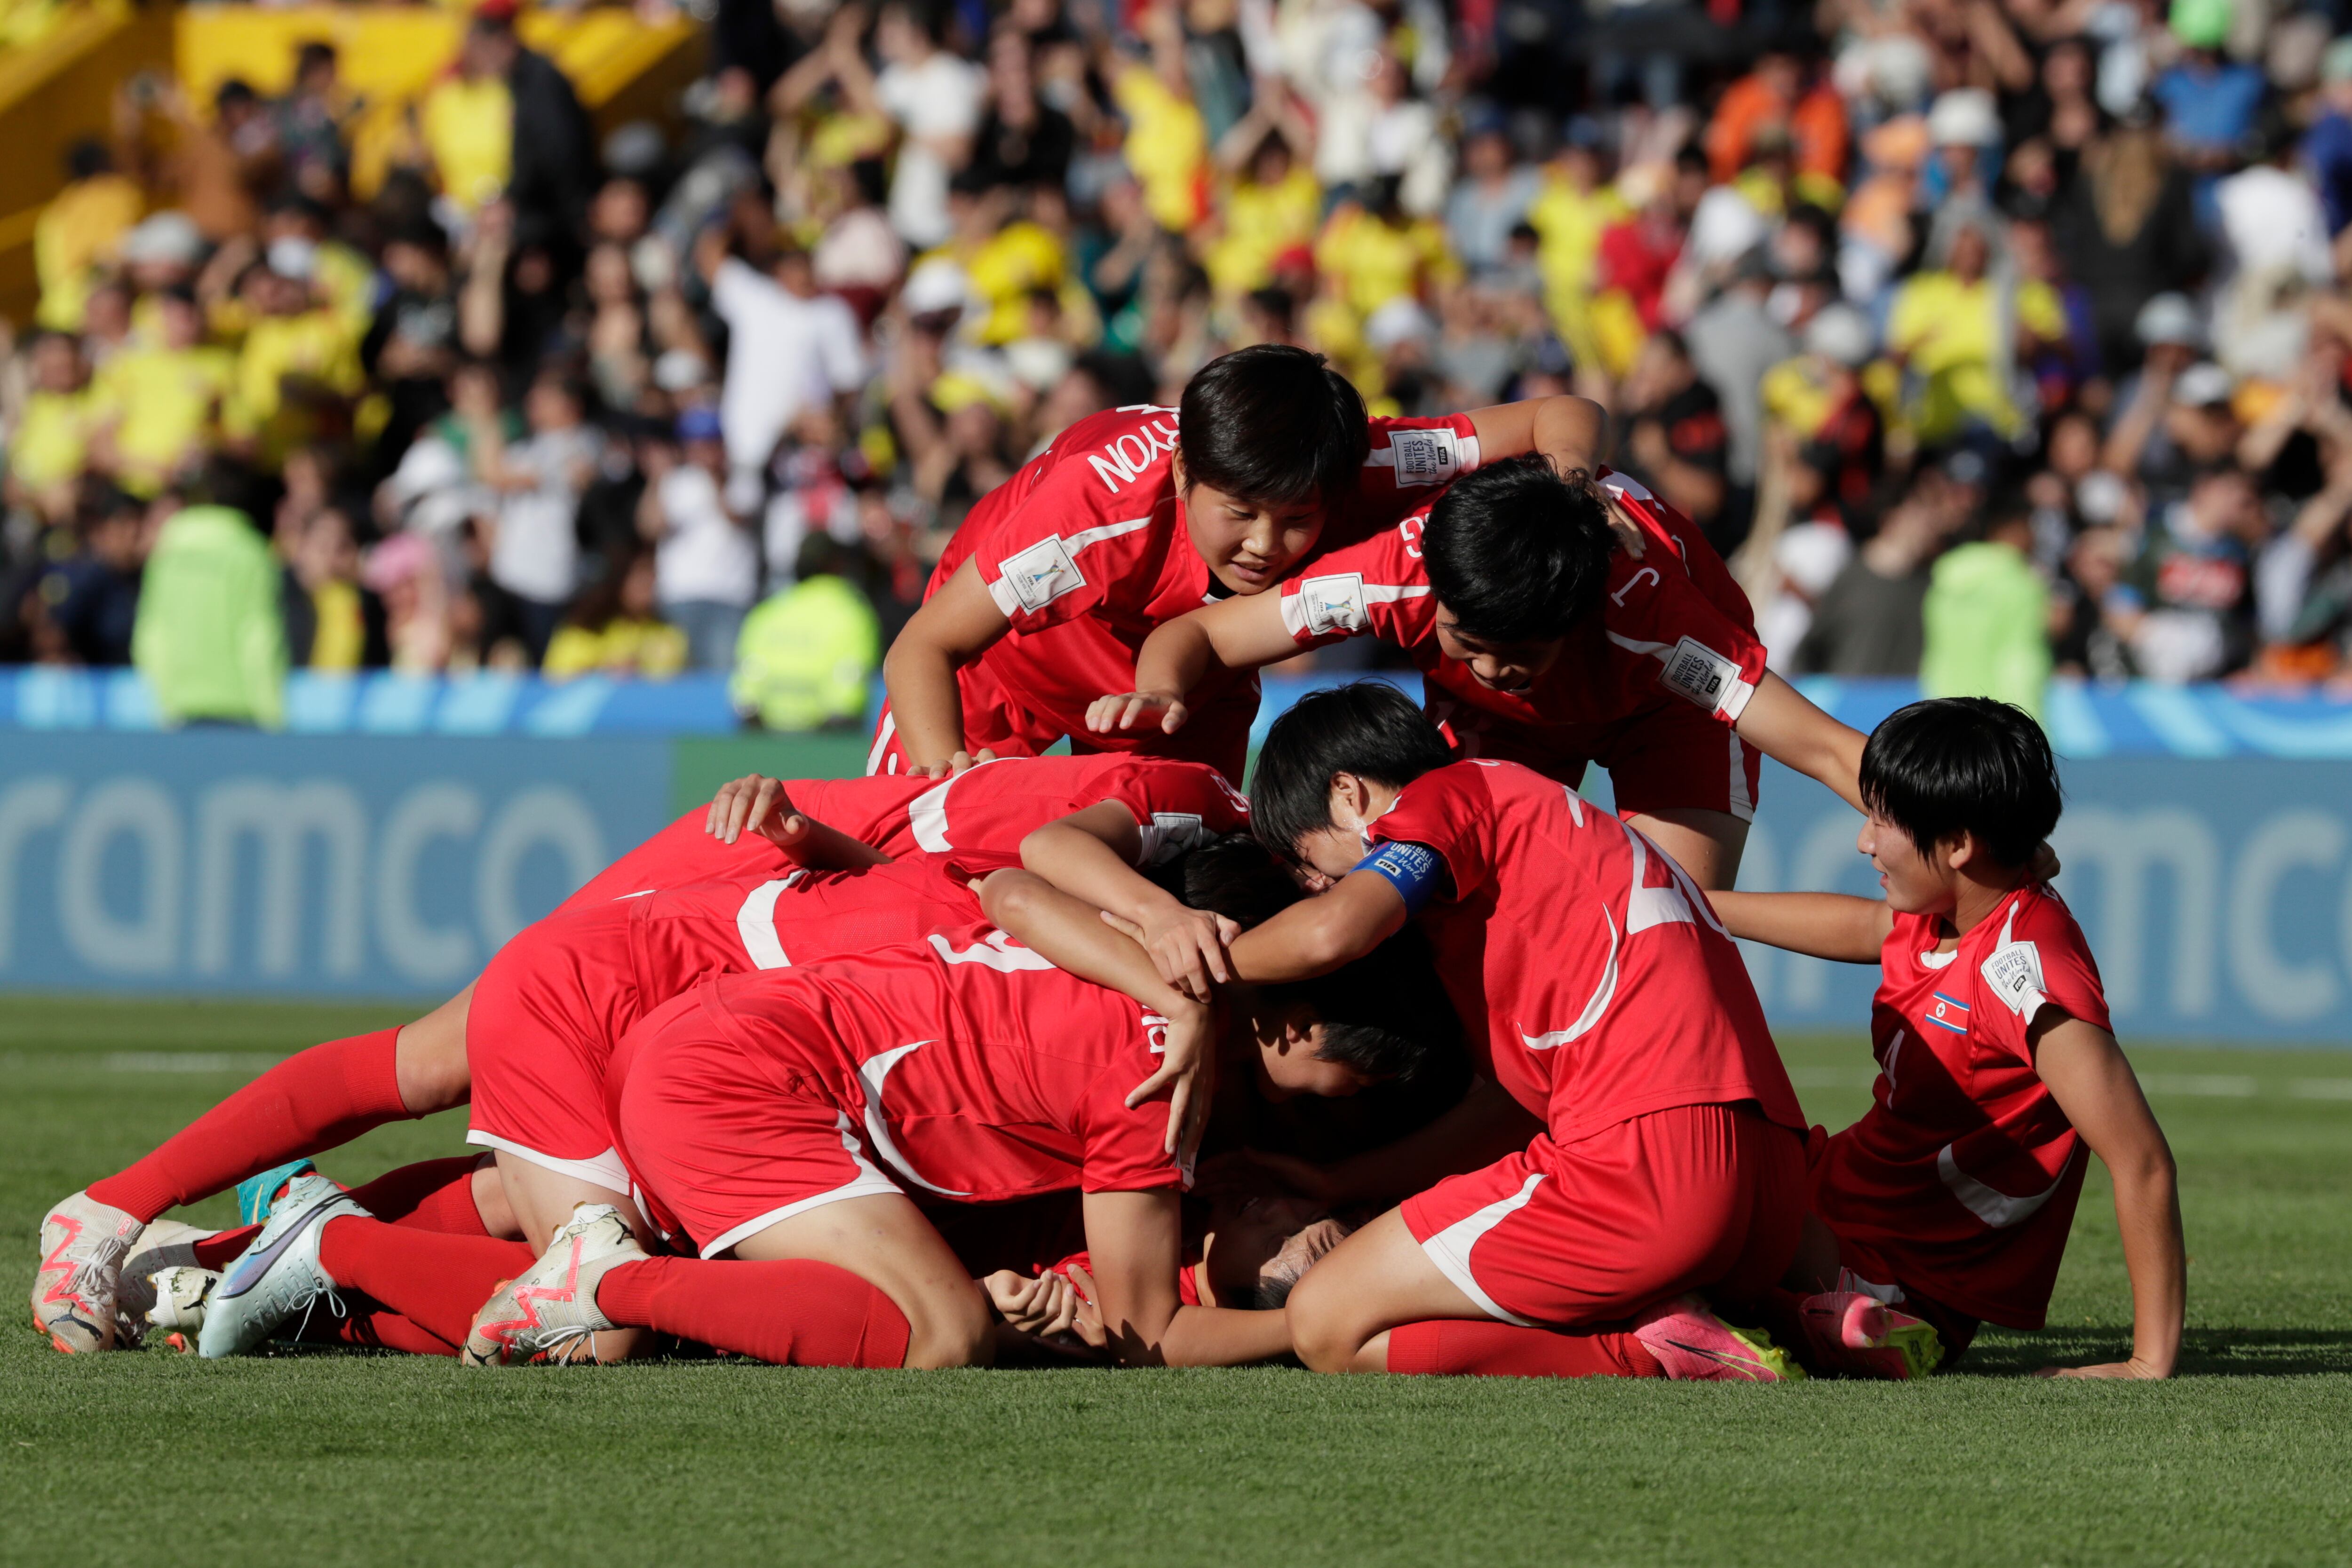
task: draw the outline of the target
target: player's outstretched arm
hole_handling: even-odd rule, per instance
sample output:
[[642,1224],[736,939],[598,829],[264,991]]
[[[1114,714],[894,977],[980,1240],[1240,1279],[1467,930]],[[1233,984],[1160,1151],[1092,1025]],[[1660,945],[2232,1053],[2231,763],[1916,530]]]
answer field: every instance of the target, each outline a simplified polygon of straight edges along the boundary
[[1181,1198],[1171,1187],[1142,1192],[1088,1192],[1081,1200],[1091,1270],[1110,1347],[1122,1364],[1214,1366],[1244,1364],[1286,1354],[1292,1349],[1286,1313],[1183,1305],[1176,1283],[1181,1262]]
[[1087,727],[1096,734],[1129,730],[1158,713],[1163,733],[1175,733],[1190,716],[1186,699],[1203,681],[1221,671],[1254,670],[1296,655],[1299,648],[1283,622],[1280,592],[1272,591],[1226,600],[1168,622],[1149,635],[1138,655],[1135,691],[1103,695],[1089,706]]
[[992,599],[973,561],[969,559],[908,621],[883,660],[885,679],[901,747],[915,772],[940,778],[987,758],[968,752],[957,677],[959,671],[1010,631],[1010,622]]
[[1579,396],[1559,394],[1469,410],[1467,416],[1477,438],[1481,465],[1504,458],[1539,452],[1564,476],[1591,475],[1605,438],[1607,415],[1599,403]]
[[2058,1369],[2047,1375],[2072,1377],[2165,1378],[2175,1369],[2185,1322],[2186,1258],[2174,1158],[2128,1061],[2110,1032],[2044,1002],[2028,1031],[2037,1070],[2061,1108],[2110,1171],[2122,1246],[2134,1299],[2133,1354],[2127,1362]]
[[979,884],[983,912],[1000,927],[1065,971],[1124,994],[1168,1021],[1160,1069],[1128,1096],[1128,1105],[1137,1105],[1167,1088],[1171,1096],[1166,1148],[1189,1161],[1198,1150],[1213,1097],[1215,1071],[1214,1029],[1212,1009],[1161,980],[1150,959],[1138,946],[1105,923],[1100,910],[1062,892],[1032,873],[1009,868],[992,873]]
[[1835,719],[1796,691],[1778,674],[1768,670],[1734,726],[1739,737],[1780,762],[1824,784],[1856,810],[1865,810],[1859,792],[1859,769],[1865,736]]
[[848,870],[890,862],[889,855],[794,809],[783,780],[753,774],[721,786],[706,819],[706,831],[731,845],[748,830],[767,839],[800,864],[819,870]]
[[1203,1002],[1210,1000],[1213,984],[1229,979],[1223,947],[1241,929],[1234,922],[1207,911],[1192,909],[1133,869],[1141,853],[1140,829],[1126,805],[1108,800],[1044,825],[1024,837],[1020,849],[1024,865],[1066,894],[1097,907],[1145,949],[1165,981]]
[[1892,913],[1885,901],[1824,893],[1749,893],[1709,890],[1706,895],[1717,915],[1733,936],[1822,958],[1849,963],[1876,963],[1892,925]]
[[1228,948],[1232,973],[1251,983],[1272,984],[1304,979],[1325,974],[1366,955],[1402,927],[1409,915],[1404,896],[1388,878],[1375,872],[1355,871],[1341,878],[1328,892],[1302,900],[1233,940]]

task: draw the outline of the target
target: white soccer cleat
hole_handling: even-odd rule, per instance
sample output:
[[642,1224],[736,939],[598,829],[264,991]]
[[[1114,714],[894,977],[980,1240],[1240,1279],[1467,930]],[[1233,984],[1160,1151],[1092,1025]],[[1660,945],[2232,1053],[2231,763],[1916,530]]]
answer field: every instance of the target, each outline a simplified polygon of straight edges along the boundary
[[368,1212],[333,1181],[311,1174],[292,1183],[249,1248],[229,1269],[207,1300],[197,1340],[199,1354],[208,1359],[245,1354],[264,1343],[290,1317],[324,1299],[338,1313],[342,1310],[334,1281],[320,1263],[320,1239],[326,1221],[340,1217],[368,1218]]
[[[216,1281],[219,1271],[204,1269],[197,1261],[194,1245],[218,1233],[165,1218],[151,1222],[121,1265],[116,1299],[117,1348],[139,1348],[144,1343],[150,1326],[156,1326],[154,1312],[159,1301],[155,1277],[171,1270],[189,1270]],[[193,1335],[195,1323],[172,1324],[165,1332],[182,1328]]]
[[34,1324],[60,1353],[84,1354],[112,1349],[118,1344],[118,1295],[122,1262],[146,1227],[129,1213],[96,1200],[82,1190],[59,1202],[44,1217],[39,1234],[40,1260],[30,1294]]
[[594,1335],[618,1328],[596,1306],[596,1287],[610,1269],[647,1257],[612,1205],[577,1206],[571,1220],[557,1229],[545,1254],[520,1276],[502,1285],[477,1313],[460,1355],[463,1364],[472,1367],[543,1363],[564,1364],[596,1361]]
[[193,1354],[196,1349],[211,1293],[225,1276],[192,1264],[164,1268],[143,1279],[152,1303],[146,1310],[142,1336],[152,1337],[179,1354]]

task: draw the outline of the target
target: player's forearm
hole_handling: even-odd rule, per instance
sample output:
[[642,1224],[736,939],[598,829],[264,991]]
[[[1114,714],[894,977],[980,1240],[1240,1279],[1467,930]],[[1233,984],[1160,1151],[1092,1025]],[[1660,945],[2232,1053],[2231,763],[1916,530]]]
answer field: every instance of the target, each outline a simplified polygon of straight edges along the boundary
[[2177,1174],[2168,1148],[2141,1153],[2122,1169],[2110,1162],[2118,1226],[2133,1293],[2134,1319],[2133,1363],[2152,1376],[2169,1376],[2176,1367],[2185,1319],[2186,1282],[2185,1244],[2178,1200]]
[[1591,472],[1596,464],[1605,427],[1605,413],[1597,403],[1578,396],[1563,394],[1473,410],[1468,416],[1478,442],[1481,465],[1507,457],[1541,452],[1561,472]]
[[1327,1167],[1325,1197],[1334,1203],[1398,1199],[1425,1189],[1445,1177],[1480,1168],[1527,1146],[1544,1126],[1498,1086],[1480,1079],[1458,1104],[1425,1126],[1391,1144]]
[[1023,865],[1061,891],[1096,907],[1140,925],[1147,914],[1158,913],[1179,901],[1140,875],[1110,847],[1081,829],[1056,821],[1028,833],[1021,844]]
[[1144,950],[1101,921],[1099,909],[1056,889],[1034,873],[1006,870],[991,874],[982,887],[982,912],[1012,936],[1066,972],[1126,995],[1143,1007],[1171,1019],[1193,1017],[1202,1007],[1163,981]]
[[1293,1348],[1286,1312],[1202,1307],[1181,1306],[1160,1336],[1150,1359],[1156,1364],[1172,1366],[1231,1366],[1263,1362],[1289,1354]]
[[956,658],[947,650],[921,635],[912,622],[893,643],[884,661],[886,685],[901,749],[918,767],[946,762],[966,748]]
[[1857,810],[1864,810],[1859,792],[1859,766],[1866,737],[1814,706],[1775,673],[1767,672],[1734,726],[1740,737],[1776,760],[1822,783]]
[[1195,617],[1188,615],[1171,621],[1149,634],[1137,658],[1135,690],[1187,695],[1222,664],[1209,633]]
[[1751,893],[1711,891],[1706,894],[1717,916],[1735,937],[1761,942],[1782,949],[1841,962],[1874,964],[1879,958],[1891,917],[1884,901],[1823,893]]
[[1371,873],[1357,873],[1326,894],[1302,900],[1234,940],[1227,950],[1234,977],[1258,984],[1278,984],[1318,977],[1366,955],[1402,926],[1408,917],[1403,901],[1386,881],[1374,877],[1378,889],[1367,889],[1360,879]]

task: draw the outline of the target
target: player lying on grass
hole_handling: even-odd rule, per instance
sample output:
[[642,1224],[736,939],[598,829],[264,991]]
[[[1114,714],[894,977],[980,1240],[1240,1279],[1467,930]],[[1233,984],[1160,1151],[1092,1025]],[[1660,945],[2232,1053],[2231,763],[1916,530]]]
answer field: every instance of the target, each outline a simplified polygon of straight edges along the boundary
[[[1483,1082],[1459,1107],[1396,1145],[1307,1178],[1326,1201],[1407,1197],[1345,1241],[1291,1300],[1298,1354],[1315,1369],[1571,1375],[1622,1373],[1767,1380],[1802,1375],[1766,1336],[1728,1327],[1699,1292],[1755,1321],[1794,1259],[1804,1207],[1804,1124],[1737,950],[1687,874],[1637,831],[1517,763],[1452,759],[1438,730],[1394,687],[1366,683],[1309,696],[1277,721],[1258,758],[1253,831],[1333,883],[1234,941],[1229,959],[1241,978],[1276,982],[1351,961],[1415,918],[1430,936]],[[1857,1294],[1823,1294],[1797,1315],[1824,1361],[1880,1350],[1912,1325]]]
[[[989,1205],[1078,1188],[1097,1301],[1118,1360],[1212,1364],[1264,1359],[1288,1348],[1281,1316],[1182,1303],[1181,1162],[1166,1151],[1159,1108],[1123,1103],[1137,1067],[1150,1067],[1165,1019],[1053,967],[982,923],[942,939],[811,966],[709,979],[646,1017],[621,1044],[610,1086],[616,1138],[648,1216],[692,1257],[648,1257],[611,1207],[583,1207],[544,1255],[480,1309],[466,1350],[474,1362],[595,1359],[598,1337],[633,1326],[782,1364],[937,1366],[986,1363],[994,1347],[987,1297],[913,1201]],[[1361,971],[1308,985],[1235,992],[1218,1038],[1228,1065],[1269,1095],[1343,1093],[1412,1071],[1450,1021],[1423,957],[1389,951]],[[327,1270],[321,1250],[353,1206],[329,1184],[290,1195],[209,1302],[201,1339],[206,1354],[244,1351],[339,1284],[382,1297],[381,1281]]]
[[946,772],[989,755],[1040,752],[1066,735],[1083,749],[1147,750],[1213,763],[1238,783],[1258,700],[1255,682],[1239,675],[1202,688],[1184,732],[1088,733],[1085,713],[1097,693],[1135,685],[1135,653],[1151,629],[1217,598],[1265,594],[1316,550],[1351,544],[1392,526],[1424,495],[1494,458],[1537,452],[1566,472],[1589,469],[1602,426],[1600,407],[1581,398],[1554,397],[1428,419],[1368,419],[1360,394],[1317,354],[1264,344],[1213,359],[1187,383],[1179,408],[1124,408],[1081,420],[974,507],[939,563],[923,606],[894,642],[884,664],[889,696],[868,761],[868,773]]
[[[1372,636],[1408,652],[1423,673],[1429,714],[1453,729],[1465,756],[1516,760],[1573,788],[1593,761],[1609,769],[1619,812],[1671,853],[1704,886],[1731,883],[1756,801],[1760,752],[1818,779],[1852,802],[1862,737],[1822,712],[1769,671],[1746,600],[1695,528],[1621,476],[1565,479],[1539,458],[1488,463],[1399,524],[1363,542],[1326,553],[1272,593],[1213,604],[1161,626],[1137,655],[1135,689],[1099,698],[1087,713],[1096,738],[1133,733],[1138,726],[1180,736],[1193,723],[1194,695],[1246,672],[1349,637]],[[1635,518],[1651,547],[1637,558],[1612,534],[1612,509]]]
[[[621,1039],[640,1019],[705,976],[817,962],[881,948],[936,943],[981,919],[971,868],[957,856],[923,855],[853,873],[796,873],[782,880],[704,883],[550,917],[521,935],[495,958],[475,991],[471,1055],[475,1074],[469,1140],[496,1148],[500,1188],[526,1239],[556,1229],[581,1204],[607,1206],[641,1235],[647,1236],[609,1126],[612,1057]],[[1160,982],[1141,952],[1098,922],[1093,910],[1048,895],[1027,901],[1020,927],[1073,972],[1127,988],[1180,1052],[1211,1030],[1208,1009]],[[1295,886],[1255,841],[1238,837],[1187,852],[1168,873],[1199,905],[1230,908],[1245,918],[1297,895]],[[293,1307],[270,1292],[308,1290],[306,1277],[270,1271],[268,1248],[256,1240],[257,1257],[229,1272],[200,1345],[205,1355],[235,1354]],[[642,1349],[642,1336],[625,1332],[604,1336],[596,1350],[620,1360]],[[1008,946],[970,961],[1046,963],[1045,956]]]
[[[942,784],[895,779],[797,782],[786,795],[777,780],[749,779],[728,787],[708,812],[690,813],[621,859],[551,918],[626,919],[625,900],[656,890],[732,875],[761,890],[807,863],[837,864],[948,846],[1010,855],[1038,825],[1067,816],[1116,840],[1117,852],[1140,865],[1244,824],[1245,805],[1212,768],[1144,758],[1034,758],[989,768]],[[477,988],[473,986],[411,1024],[315,1046],[277,1065],[132,1166],[58,1203],[44,1219],[32,1302],[34,1321],[61,1351],[97,1351],[113,1344],[119,1267],[148,1223],[171,1207],[226,1189],[244,1178],[345,1142],[383,1123],[424,1116],[467,1103],[474,1086],[467,1052]],[[1215,944],[1219,935],[1210,916],[1169,915],[1164,946]],[[541,989],[528,984],[489,998],[502,1022],[530,1019]],[[605,1142],[558,1155],[557,1176],[585,1176]],[[521,959],[493,959],[492,969],[524,980]],[[546,958],[547,938],[518,939],[525,952]],[[845,827],[814,820],[820,808]],[[823,931],[795,940],[826,942]],[[756,961],[737,943],[740,962]]]
[[1824,958],[1882,966],[1870,1028],[1880,1071],[1869,1112],[1829,1142],[1812,1174],[1814,1214],[1798,1273],[1814,1288],[1864,1291],[1933,1322],[1950,1359],[1965,1352],[1981,1320],[2024,1332],[2042,1329],[2091,1151],[2107,1165],[2134,1302],[2133,1350],[2127,1362],[2064,1370],[2061,1376],[2166,1377],[2174,1370],[2185,1313],[2185,1253],[2172,1153],[2112,1031],[2096,964],[2071,912],[2029,865],[2063,809],[2055,762],[2043,732],[2023,711],[1985,698],[1916,702],[1885,719],[1870,737],[1859,772],[1868,816],[1856,842],[1879,874],[1883,899],[1822,894],[1714,893],[1714,909],[1733,935]]

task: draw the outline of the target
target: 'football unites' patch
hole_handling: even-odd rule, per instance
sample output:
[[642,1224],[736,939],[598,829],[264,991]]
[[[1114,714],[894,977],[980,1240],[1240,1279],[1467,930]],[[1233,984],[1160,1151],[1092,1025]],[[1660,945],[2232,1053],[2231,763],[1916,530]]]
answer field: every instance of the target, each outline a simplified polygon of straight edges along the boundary
[[1686,635],[1665,656],[1659,682],[1664,688],[1711,712],[1717,711],[1739,678],[1738,664]]
[[1400,487],[1431,486],[1449,482],[1460,470],[1459,441],[1454,432],[1443,429],[1394,430],[1390,436],[1390,449],[1394,458],[1395,482]]

